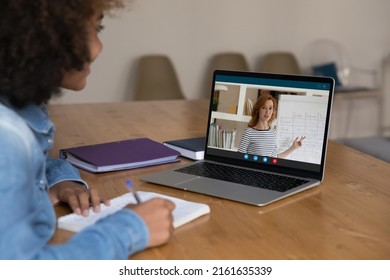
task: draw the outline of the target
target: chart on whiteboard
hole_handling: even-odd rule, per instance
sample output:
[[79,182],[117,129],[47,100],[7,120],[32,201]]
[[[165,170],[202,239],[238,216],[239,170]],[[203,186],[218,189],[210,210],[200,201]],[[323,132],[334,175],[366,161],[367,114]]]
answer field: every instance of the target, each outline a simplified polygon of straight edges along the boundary
[[277,135],[277,145],[278,153],[283,152],[291,146],[295,138],[304,136],[303,144],[301,148],[297,149],[286,158],[288,159],[307,162],[311,163],[320,164],[321,160],[322,145],[323,145],[325,134],[325,127],[327,104],[327,96],[312,96],[280,95],[278,107],[278,110],[276,126],[278,132]]

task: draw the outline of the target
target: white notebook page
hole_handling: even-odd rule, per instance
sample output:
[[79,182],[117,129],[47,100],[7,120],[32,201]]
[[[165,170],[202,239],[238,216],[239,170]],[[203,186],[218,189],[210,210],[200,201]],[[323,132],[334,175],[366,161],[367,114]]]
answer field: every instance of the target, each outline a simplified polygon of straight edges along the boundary
[[[77,232],[95,223],[99,220],[109,215],[114,213],[123,208],[128,204],[135,204],[136,202],[132,193],[127,193],[111,200],[111,205],[107,206],[101,203],[101,211],[98,213],[93,212],[91,207],[88,218],[74,213],[63,216],[58,219],[58,228],[70,231]],[[206,204],[192,202],[152,192],[143,192],[139,191],[138,193],[142,201],[146,201],[156,197],[164,198],[172,201],[176,206],[173,212],[173,226],[176,228],[197,218],[210,212],[210,207]]]

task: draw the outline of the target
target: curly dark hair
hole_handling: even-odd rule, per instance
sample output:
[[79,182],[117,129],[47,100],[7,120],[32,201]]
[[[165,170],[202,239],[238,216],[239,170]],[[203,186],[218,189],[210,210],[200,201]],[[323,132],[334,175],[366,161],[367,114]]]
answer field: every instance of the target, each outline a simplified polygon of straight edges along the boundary
[[126,0],[0,0],[0,96],[6,96],[14,106],[20,108],[30,103],[41,104],[47,102],[52,96],[60,93],[60,86],[65,72],[72,70],[81,70],[86,62],[90,61],[86,26],[91,17],[100,11],[105,12],[117,8],[124,8]]

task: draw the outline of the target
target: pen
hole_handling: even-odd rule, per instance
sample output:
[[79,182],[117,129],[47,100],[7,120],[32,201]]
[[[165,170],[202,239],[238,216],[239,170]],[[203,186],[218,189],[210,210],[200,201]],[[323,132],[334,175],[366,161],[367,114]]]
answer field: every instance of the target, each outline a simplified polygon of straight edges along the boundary
[[127,180],[126,182],[126,186],[129,192],[131,192],[136,200],[139,205],[142,202],[140,197],[136,190],[135,189],[131,180]]

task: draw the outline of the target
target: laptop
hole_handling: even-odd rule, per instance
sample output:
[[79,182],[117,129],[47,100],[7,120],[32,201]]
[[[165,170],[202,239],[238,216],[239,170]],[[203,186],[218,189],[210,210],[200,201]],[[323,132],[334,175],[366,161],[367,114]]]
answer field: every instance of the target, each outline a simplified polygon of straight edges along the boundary
[[259,206],[263,206],[319,185],[324,179],[325,164],[334,87],[334,80],[330,77],[307,76],[216,70],[213,75],[207,130],[204,160],[191,163],[185,166],[146,175],[141,180],[161,185]]

